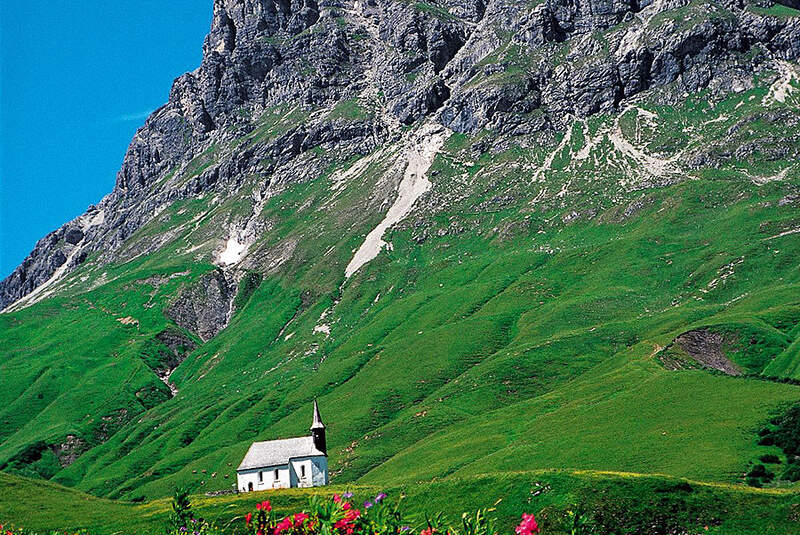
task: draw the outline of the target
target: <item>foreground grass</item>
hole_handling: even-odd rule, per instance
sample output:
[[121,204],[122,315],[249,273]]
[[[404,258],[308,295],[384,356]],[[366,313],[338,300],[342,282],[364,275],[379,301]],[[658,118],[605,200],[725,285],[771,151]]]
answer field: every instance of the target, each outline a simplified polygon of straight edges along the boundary
[[[800,528],[800,493],[783,489],[762,490],[721,484],[710,484],[660,476],[625,473],[543,470],[456,478],[419,485],[396,486],[388,489],[366,486],[335,486],[318,489],[291,489],[219,497],[191,496],[195,515],[214,521],[230,533],[243,522],[242,515],[252,510],[256,501],[269,499],[280,515],[303,509],[311,495],[327,496],[349,490],[355,494],[354,500],[357,504],[383,490],[396,498],[403,496],[403,508],[413,523],[422,525],[425,513],[444,512],[452,522],[457,522],[461,512],[492,506],[502,532],[509,532],[523,510],[535,513],[545,529],[544,533],[561,533],[563,512],[577,505],[600,519],[618,526],[620,533],[651,533],[643,530],[649,525],[657,525],[660,529],[681,528],[699,532],[709,525],[708,534],[787,534]],[[170,511],[171,501],[166,498],[140,504],[104,500],[53,484],[0,474],[0,521],[13,523],[33,530],[68,529],[87,529],[91,534],[106,535],[122,533],[159,533]]]

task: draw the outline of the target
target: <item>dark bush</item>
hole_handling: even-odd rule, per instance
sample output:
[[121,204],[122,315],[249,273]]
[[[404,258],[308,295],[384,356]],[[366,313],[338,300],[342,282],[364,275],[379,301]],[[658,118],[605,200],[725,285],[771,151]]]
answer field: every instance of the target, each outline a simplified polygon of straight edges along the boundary
[[768,473],[764,465],[760,464],[756,464],[750,471],[747,475],[749,477],[759,477],[757,478],[764,477]]
[[747,484],[752,487],[759,488],[763,486],[760,479],[759,478],[755,478],[747,477]]
[[780,458],[776,455],[772,454],[764,454],[759,457],[759,459],[762,463],[771,464],[780,464],[781,462]]
[[775,424],[778,427],[770,435],[773,439],[775,444],[779,446],[788,456],[800,454],[800,405],[794,405],[787,410],[783,415],[778,418]]
[[756,487],[760,487],[765,483],[771,482],[775,477],[774,473],[766,469],[764,465],[760,464],[756,464],[746,475],[748,485]]

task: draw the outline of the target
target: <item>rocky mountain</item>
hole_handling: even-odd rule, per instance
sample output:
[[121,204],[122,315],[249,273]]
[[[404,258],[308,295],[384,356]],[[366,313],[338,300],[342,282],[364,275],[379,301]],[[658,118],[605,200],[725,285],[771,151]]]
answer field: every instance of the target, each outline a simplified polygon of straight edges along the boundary
[[[44,477],[107,497],[163,496],[175,484],[214,490],[230,487],[232,468],[251,440],[301,431],[308,401],[318,397],[330,423],[334,481],[380,484],[537,468],[620,470],[735,483],[763,450],[753,432],[779,407],[800,397],[798,230],[800,226],[800,5],[794,0],[215,0],[201,66],[175,80],[168,103],[153,113],[133,138],[111,193],[77,219],[48,235],[0,286],[1,374],[15,379],[0,395],[0,469]],[[617,444],[622,434],[638,447],[634,455]]]
[[[227,195],[241,188],[247,175],[260,174],[259,198],[269,197],[277,177],[311,173],[301,156],[321,146],[345,159],[399,140],[404,127],[427,122],[470,136],[488,128],[498,144],[527,135],[539,140],[563,131],[573,120],[623,110],[641,91],[670,86],[660,99],[666,104],[678,102],[687,94],[707,90],[716,95],[752,86],[751,74],[800,55],[800,25],[795,17],[774,15],[765,10],[776,4],[797,7],[792,0],[777,2],[653,0],[442,1],[434,3],[376,2],[312,2],[215,1],[212,28],[204,43],[203,65],[175,80],[168,103],[154,113],[138,131],[127,152],[113,192],[80,217],[42,239],[28,258],[0,286],[0,307],[6,307],[37,290],[39,295],[94,254],[98,264],[122,260],[157,249],[163,236],[126,253],[121,251],[129,238],[171,203],[212,191]],[[235,140],[258,132],[258,117],[284,104],[305,117],[268,142],[226,148],[219,157],[213,153]],[[791,156],[786,149],[777,148],[775,157]],[[699,153],[703,165],[719,165]]]

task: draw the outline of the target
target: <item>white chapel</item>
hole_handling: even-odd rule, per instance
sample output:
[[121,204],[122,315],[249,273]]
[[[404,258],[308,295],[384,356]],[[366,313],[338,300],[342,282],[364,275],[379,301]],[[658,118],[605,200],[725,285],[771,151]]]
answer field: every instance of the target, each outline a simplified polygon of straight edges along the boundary
[[246,492],[282,488],[323,486],[328,484],[328,470],[325,426],[322,422],[317,402],[314,400],[312,425],[310,429],[310,436],[259,442],[253,442],[237,470],[237,488],[239,492]]

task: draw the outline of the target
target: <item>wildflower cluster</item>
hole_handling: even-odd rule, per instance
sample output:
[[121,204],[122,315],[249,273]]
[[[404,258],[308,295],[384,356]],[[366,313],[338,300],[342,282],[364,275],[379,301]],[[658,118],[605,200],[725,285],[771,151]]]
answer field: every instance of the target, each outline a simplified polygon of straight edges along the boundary
[[523,513],[522,517],[522,521],[515,529],[516,535],[536,535],[540,533],[540,529],[534,515],[525,513]]
[[[323,499],[317,496],[310,499],[308,510],[281,518],[274,515],[270,501],[256,503],[256,511],[244,515],[244,535],[452,535],[497,535],[494,525],[494,519],[488,516],[487,510],[480,510],[473,514],[463,514],[460,528],[445,527],[443,515],[427,520],[425,528],[418,530],[403,523],[403,518],[399,510],[399,503],[391,505],[385,493],[380,493],[359,506],[354,502],[352,493],[334,494],[332,499]],[[516,531],[516,535],[538,535],[540,530],[534,515],[524,514]]]
[[279,519],[272,514],[272,508],[269,502],[257,503],[255,515],[248,512],[244,517],[246,535],[360,535],[364,534],[377,535],[397,535],[404,532],[400,522],[401,517],[396,506],[392,507],[385,502],[386,494],[382,493],[367,501],[360,507],[352,503],[353,494],[348,492],[341,495],[334,495],[332,499],[327,500],[316,497],[311,499],[308,510]]

